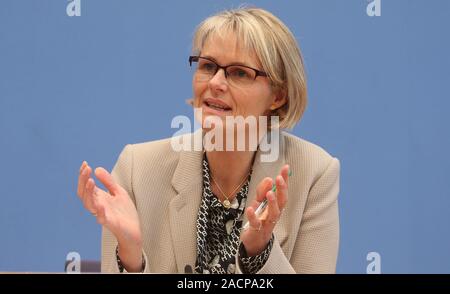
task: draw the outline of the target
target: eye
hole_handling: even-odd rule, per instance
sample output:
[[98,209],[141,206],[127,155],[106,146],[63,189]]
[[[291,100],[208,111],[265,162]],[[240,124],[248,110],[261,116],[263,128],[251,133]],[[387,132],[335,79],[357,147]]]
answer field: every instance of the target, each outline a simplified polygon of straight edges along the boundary
[[228,71],[228,74],[230,77],[242,79],[251,79],[253,75],[250,70],[243,67],[230,67]]
[[209,72],[215,72],[216,66],[213,62],[209,61],[208,61],[203,60],[199,62],[198,69],[202,71]]

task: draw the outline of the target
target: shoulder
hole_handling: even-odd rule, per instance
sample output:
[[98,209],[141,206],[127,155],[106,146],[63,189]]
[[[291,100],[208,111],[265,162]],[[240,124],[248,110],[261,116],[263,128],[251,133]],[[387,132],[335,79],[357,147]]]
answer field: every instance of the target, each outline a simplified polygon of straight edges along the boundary
[[162,168],[166,169],[172,167],[170,166],[176,167],[180,154],[172,146],[171,142],[172,138],[164,138],[166,139],[130,144],[126,145],[122,151],[118,159],[118,164],[125,164],[131,166],[133,170],[137,169],[144,172],[147,168],[151,168],[151,170],[156,171]]
[[282,131],[285,146],[284,149],[286,163],[298,165],[303,171],[308,171],[314,175],[312,176],[320,176],[328,169],[333,166],[339,170],[339,160],[326,151],[320,146],[291,134]]
[[171,145],[171,137],[163,139],[152,141],[137,143],[133,144],[130,146],[135,157],[135,158],[140,159],[151,157],[157,157],[177,156],[178,153],[174,151]]
[[319,160],[328,160],[332,158],[330,154],[320,146],[306,140],[284,131],[282,134],[284,141],[286,149],[285,149],[288,154],[292,155],[301,156],[308,155],[318,159]]

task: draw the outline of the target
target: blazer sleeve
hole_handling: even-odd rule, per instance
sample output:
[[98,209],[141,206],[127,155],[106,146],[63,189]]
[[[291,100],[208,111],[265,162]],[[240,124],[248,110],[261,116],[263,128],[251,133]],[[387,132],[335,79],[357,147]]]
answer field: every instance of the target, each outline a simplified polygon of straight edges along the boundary
[[335,273],[339,244],[339,236],[340,232],[339,225],[338,198],[340,183],[340,163],[338,159],[332,158],[330,163],[325,171],[312,187],[307,201],[298,236],[296,241],[291,259],[292,266],[297,273]]
[[[308,197],[302,219],[292,253],[290,260],[285,255],[277,239],[275,238],[272,250],[266,263],[257,274],[316,273],[335,273],[339,242],[339,226],[338,205],[337,201],[339,190],[340,164],[338,159],[332,158],[324,172],[312,186]],[[237,265],[237,273],[242,271]]]
[[[136,202],[132,187],[133,154],[132,149],[133,145],[126,145],[119,157],[111,173],[116,183],[123,187],[131,198],[136,206]],[[114,236],[104,225],[102,228],[102,237],[101,260],[101,272],[114,273],[119,273],[119,270],[116,255],[116,249],[118,242]],[[147,255],[143,251],[143,255],[145,260],[145,266],[144,273],[149,269]]]

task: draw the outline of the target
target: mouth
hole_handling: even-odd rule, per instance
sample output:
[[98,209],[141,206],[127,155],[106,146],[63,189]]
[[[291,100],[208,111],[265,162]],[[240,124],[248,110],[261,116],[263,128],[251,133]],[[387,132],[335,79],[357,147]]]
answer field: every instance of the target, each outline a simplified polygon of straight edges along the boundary
[[233,109],[221,101],[214,99],[205,99],[203,103],[204,103],[205,106],[214,111],[223,113],[228,112],[229,112]]

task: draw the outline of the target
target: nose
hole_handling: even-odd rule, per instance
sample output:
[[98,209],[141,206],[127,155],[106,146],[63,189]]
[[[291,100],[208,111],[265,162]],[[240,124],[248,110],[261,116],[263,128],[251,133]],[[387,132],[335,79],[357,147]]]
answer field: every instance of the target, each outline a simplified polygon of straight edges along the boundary
[[227,89],[228,85],[224,69],[218,69],[218,70],[212,78],[210,79],[209,84],[210,88],[214,91],[218,91],[225,92]]

